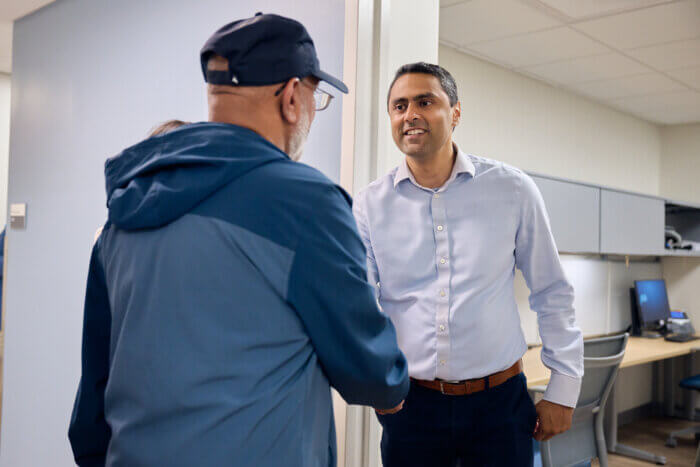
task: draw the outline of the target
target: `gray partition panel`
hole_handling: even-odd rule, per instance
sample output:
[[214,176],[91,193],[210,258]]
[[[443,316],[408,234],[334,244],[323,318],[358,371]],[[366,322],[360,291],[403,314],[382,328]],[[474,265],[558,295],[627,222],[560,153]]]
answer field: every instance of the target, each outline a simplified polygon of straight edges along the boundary
[[601,253],[621,254],[656,255],[663,254],[664,236],[664,201],[660,199],[609,190],[601,189]]
[[533,179],[542,193],[549,216],[554,237],[559,251],[573,253],[598,253],[600,245],[599,239],[600,207],[600,189],[593,187],[568,182],[533,176]]

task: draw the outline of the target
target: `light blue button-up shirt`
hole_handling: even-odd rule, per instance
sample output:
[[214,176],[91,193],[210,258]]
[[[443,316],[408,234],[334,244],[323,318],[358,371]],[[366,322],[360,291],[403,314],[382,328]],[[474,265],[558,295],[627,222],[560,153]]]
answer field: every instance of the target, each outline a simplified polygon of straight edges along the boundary
[[506,369],[523,356],[527,348],[514,295],[514,275],[516,267],[521,270],[531,292],[529,305],[537,312],[540,335],[543,343],[542,361],[553,372],[544,399],[571,407],[576,406],[583,372],[583,348],[581,331],[575,324],[573,288],[566,279],[560,262],[542,197],[532,179],[520,170],[499,162],[469,155],[458,150],[452,172],[446,183],[438,189],[420,187],[405,162],[361,191],[356,197],[353,210],[367,251],[369,280],[376,285],[380,305],[396,327],[399,345],[407,358],[410,376],[420,379],[462,380],[482,377]]

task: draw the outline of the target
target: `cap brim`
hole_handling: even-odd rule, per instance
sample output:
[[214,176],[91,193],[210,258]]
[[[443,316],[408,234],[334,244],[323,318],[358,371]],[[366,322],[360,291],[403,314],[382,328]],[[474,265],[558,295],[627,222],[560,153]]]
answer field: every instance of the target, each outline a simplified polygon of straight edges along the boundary
[[348,94],[348,88],[343,82],[327,73],[319,70],[311,74],[321,80],[326,82],[343,93]]

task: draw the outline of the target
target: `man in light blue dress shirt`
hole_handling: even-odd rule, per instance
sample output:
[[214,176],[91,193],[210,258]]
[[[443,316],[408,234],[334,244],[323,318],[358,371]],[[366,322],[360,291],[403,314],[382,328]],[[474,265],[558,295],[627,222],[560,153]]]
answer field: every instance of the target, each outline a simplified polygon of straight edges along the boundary
[[[394,141],[406,157],[399,166],[358,193],[353,210],[366,248],[370,282],[374,282],[380,304],[395,325],[400,347],[407,357],[412,384],[403,409],[396,414],[377,414],[384,429],[381,444],[383,466],[532,465],[532,437],[542,441],[569,429],[583,374],[582,333],[575,324],[572,289],[563,272],[541,195],[531,178],[520,170],[499,162],[463,153],[452,140],[453,129],[459,123],[461,109],[453,77],[440,66],[420,63],[400,67],[389,90],[388,109]],[[527,393],[521,358],[527,349],[514,296],[514,268],[521,269],[530,291],[530,306],[538,315],[539,331],[543,343],[542,360],[551,370],[551,379],[543,399],[535,408]]]

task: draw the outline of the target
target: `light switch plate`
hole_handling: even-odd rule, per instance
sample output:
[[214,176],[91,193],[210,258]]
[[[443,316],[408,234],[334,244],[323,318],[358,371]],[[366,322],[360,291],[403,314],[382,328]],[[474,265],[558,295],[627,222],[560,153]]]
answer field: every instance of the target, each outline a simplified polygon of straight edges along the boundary
[[11,228],[16,229],[22,229],[25,227],[26,219],[26,203],[14,203],[10,205],[10,224]]

